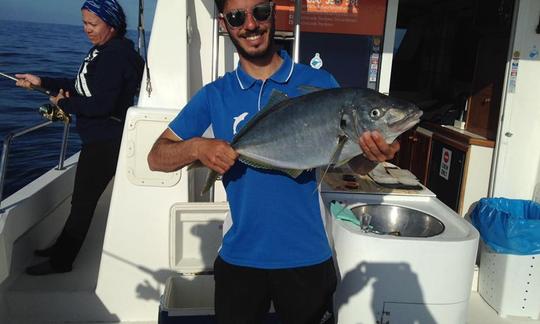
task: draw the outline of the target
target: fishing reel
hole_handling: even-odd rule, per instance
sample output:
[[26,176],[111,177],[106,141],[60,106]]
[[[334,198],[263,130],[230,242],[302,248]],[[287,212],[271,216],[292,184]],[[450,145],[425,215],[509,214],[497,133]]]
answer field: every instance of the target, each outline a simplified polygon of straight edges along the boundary
[[70,115],[64,112],[61,108],[56,105],[48,103],[39,107],[38,111],[40,115],[51,121],[62,121],[66,123],[69,123],[71,119]]

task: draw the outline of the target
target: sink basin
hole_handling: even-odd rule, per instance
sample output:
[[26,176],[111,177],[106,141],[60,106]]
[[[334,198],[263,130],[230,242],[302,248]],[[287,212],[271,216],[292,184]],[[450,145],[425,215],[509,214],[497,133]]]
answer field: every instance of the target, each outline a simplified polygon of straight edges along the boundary
[[351,208],[351,209],[362,225],[362,228],[369,232],[379,234],[400,236],[403,237],[429,237],[441,234],[444,230],[444,224],[434,216],[425,213],[418,210],[394,205],[376,204],[368,204]]

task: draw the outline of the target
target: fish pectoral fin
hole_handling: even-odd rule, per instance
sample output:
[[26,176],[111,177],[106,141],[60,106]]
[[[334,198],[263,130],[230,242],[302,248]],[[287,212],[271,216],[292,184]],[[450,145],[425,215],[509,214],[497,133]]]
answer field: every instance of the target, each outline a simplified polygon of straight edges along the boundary
[[280,168],[272,166],[263,162],[248,158],[249,157],[241,156],[239,159],[241,162],[249,166],[256,168],[268,170],[273,170],[280,171],[292,177],[292,178],[296,178],[305,170],[298,169],[294,169]]
[[332,154],[329,162],[328,165],[335,165],[339,163],[339,158],[345,144],[349,138],[347,135],[339,135],[338,138],[338,142],[334,151]]
[[328,164],[318,182],[317,186],[320,190],[320,186],[329,169],[333,166],[342,165],[341,161],[339,161],[339,157],[341,154],[343,148],[348,139],[348,135],[339,135],[338,138],[338,142]]

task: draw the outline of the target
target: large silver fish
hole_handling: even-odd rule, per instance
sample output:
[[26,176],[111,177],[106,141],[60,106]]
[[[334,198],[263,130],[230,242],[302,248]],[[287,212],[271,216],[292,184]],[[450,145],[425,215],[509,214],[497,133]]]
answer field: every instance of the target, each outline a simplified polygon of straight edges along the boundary
[[[363,88],[336,88],[323,90],[307,87],[305,91],[314,91],[301,96],[289,98],[284,94],[277,91],[273,92],[267,106],[251,119],[232,140],[231,145],[237,152],[241,162],[254,167],[282,171],[295,178],[306,170],[328,165],[341,165],[363,152],[356,141],[363,132],[377,130],[382,134],[388,143],[393,142],[396,137],[419,122],[422,111],[411,103],[384,95],[376,91]],[[217,173],[211,171],[203,192],[209,189],[217,177]]]

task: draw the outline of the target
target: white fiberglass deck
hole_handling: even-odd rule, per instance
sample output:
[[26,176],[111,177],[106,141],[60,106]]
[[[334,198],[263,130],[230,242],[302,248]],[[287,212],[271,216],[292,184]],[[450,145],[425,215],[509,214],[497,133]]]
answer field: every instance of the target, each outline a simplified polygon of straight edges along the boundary
[[[106,214],[109,204],[101,202],[108,201],[109,188],[98,206],[94,220],[87,239],[76,262],[72,272],[65,274],[60,274],[43,277],[34,277],[21,274],[11,282],[7,295],[9,316],[9,322],[4,324],[77,323],[92,323],[84,319],[92,318],[92,313],[107,314],[111,321],[107,323],[115,323],[115,315],[110,313],[94,292],[99,269],[100,253],[103,242],[103,235],[106,224]],[[469,312],[467,324],[540,324],[540,321],[516,317],[500,318],[492,308],[486,304],[480,295],[473,289],[469,305]],[[153,274],[154,282],[142,284],[136,293],[141,298],[159,300],[166,279],[173,271],[166,271]],[[148,324],[157,323],[157,319],[153,321],[131,321],[128,323]],[[35,258],[32,262],[38,262],[41,258]],[[159,310],[156,307],[156,318]]]

